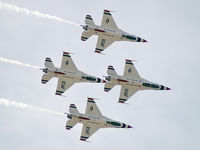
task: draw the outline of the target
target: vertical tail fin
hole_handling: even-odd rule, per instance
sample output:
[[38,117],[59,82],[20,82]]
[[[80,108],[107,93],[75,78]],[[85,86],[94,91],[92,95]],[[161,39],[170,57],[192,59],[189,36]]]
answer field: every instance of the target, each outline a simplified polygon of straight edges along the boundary
[[69,111],[71,113],[75,114],[79,114],[79,112],[75,104],[70,104]]
[[51,68],[55,68],[54,64],[52,62],[51,58],[46,58],[45,61],[45,67]]
[[113,66],[108,66],[107,73],[109,75],[117,75],[117,74]]
[[85,20],[85,24],[88,25],[95,25],[93,20],[91,16],[90,15],[86,15]]

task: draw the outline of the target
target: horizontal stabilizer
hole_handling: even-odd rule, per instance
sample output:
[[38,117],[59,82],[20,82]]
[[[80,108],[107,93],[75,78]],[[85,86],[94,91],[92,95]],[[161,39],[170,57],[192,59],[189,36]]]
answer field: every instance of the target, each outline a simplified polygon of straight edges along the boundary
[[55,67],[52,62],[51,58],[46,58],[45,61],[45,65],[44,63],[45,67],[51,68],[55,68]]
[[93,20],[91,16],[92,15],[86,15],[85,20],[85,24],[88,25],[95,25]]
[[109,75],[117,75],[117,74],[113,66],[109,65],[111,66],[108,66],[107,73]]
[[66,124],[66,129],[69,130],[72,128],[74,127],[72,126],[75,126],[78,122],[78,120],[74,119],[70,120],[68,120]]
[[75,104],[70,104],[69,111],[71,113],[75,114],[79,114],[79,112]]
[[45,74],[42,76],[41,83],[45,84],[54,76],[47,75],[49,74]]
[[84,31],[83,33],[82,31],[81,40],[84,41],[85,41],[91,37],[94,33],[95,32],[89,31]]
[[104,90],[106,92],[108,92],[116,85],[110,82],[106,82],[108,83],[105,83]]

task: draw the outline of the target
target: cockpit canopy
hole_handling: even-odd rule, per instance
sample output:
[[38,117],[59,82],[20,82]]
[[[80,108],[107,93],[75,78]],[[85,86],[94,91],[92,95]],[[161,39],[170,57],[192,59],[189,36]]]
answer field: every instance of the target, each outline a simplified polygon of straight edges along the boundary
[[96,81],[96,78],[95,78],[88,76],[83,76],[80,78],[85,79],[91,81]]
[[143,83],[143,86],[154,88],[159,88],[159,86],[155,84],[145,83]]
[[127,35],[123,34],[122,37],[132,40],[136,40],[137,38],[133,36],[129,35]]
[[115,126],[121,126],[121,123],[116,122],[112,121],[108,121],[105,123]]

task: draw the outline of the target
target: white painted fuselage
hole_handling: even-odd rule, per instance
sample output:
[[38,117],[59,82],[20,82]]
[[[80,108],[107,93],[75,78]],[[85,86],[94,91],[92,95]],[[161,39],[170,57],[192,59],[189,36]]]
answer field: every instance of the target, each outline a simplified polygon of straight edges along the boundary
[[123,76],[117,75],[113,75],[115,76],[110,76],[106,77],[107,80],[115,85],[128,86],[135,88],[137,88],[139,90],[168,90],[169,88],[165,86],[155,83],[154,83],[142,78],[139,79],[129,78]]
[[94,76],[92,76],[83,72],[79,71],[76,72],[64,70],[60,68],[56,68],[56,67],[54,68],[44,68],[43,71],[44,72],[49,75],[55,77],[59,78],[63,78],[70,79],[77,82],[86,82],[101,83],[105,83],[106,81],[101,79]]
[[88,32],[90,32],[94,34],[94,35],[101,36],[103,35],[104,36],[110,37],[114,39],[116,40],[114,41],[123,41],[140,42],[147,42],[147,41],[141,38],[134,35],[128,33],[120,29],[112,29],[96,25],[87,25],[82,28],[84,29]]
[[79,114],[75,114],[71,113],[72,114],[68,114],[68,118],[71,119],[75,120],[79,123],[85,124],[90,123],[96,125],[101,128],[133,128],[129,125],[127,125],[123,123],[110,119],[104,116],[91,116],[80,113]]

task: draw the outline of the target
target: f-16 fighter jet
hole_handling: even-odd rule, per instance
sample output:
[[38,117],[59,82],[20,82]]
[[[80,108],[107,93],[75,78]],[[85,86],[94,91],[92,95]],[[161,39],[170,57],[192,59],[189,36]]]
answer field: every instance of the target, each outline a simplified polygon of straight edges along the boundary
[[45,67],[43,70],[44,74],[45,73],[42,77],[41,81],[44,85],[45,84],[53,77],[58,77],[58,81],[56,93],[54,94],[59,95],[61,95],[75,83],[80,82],[84,82],[101,83],[105,83],[106,81],[101,79],[94,76],[89,75],[78,70],[73,61],[71,57],[68,52],[63,52],[63,56],[61,66],[61,68],[58,68],[54,66],[50,58],[46,58],[45,61]]
[[141,90],[169,90],[171,89],[167,87],[159,84],[148,81],[145,79],[141,78],[139,74],[133,64],[131,60],[126,60],[125,65],[124,73],[123,76],[118,75],[113,67],[114,66],[108,66],[108,68],[107,72],[108,76],[106,76],[106,80],[108,81],[110,81],[105,84],[104,91],[107,92],[111,90],[115,85],[121,85],[121,90],[119,100],[120,103],[124,103],[134,94],[138,91]]
[[95,51],[96,53],[100,53],[106,48],[114,42],[117,41],[122,41],[141,42],[147,42],[147,41],[141,38],[131,34],[127,33],[122,30],[118,28],[109,10],[104,10],[103,18],[102,21],[101,26],[95,25],[93,20],[91,16],[89,15],[87,15],[85,19],[85,24],[87,24],[83,26],[84,31],[85,30],[82,34],[81,39],[82,41],[86,41],[90,36],[94,35],[98,35],[98,39]]
[[74,104],[71,104],[69,110],[70,114],[66,113],[69,119],[66,124],[66,129],[69,130],[78,123],[82,123],[83,124],[82,131],[81,135],[80,140],[85,141],[99,129],[102,128],[132,128],[131,126],[117,121],[115,121],[104,116],[103,116],[95,102],[93,98],[88,98],[87,103],[86,110],[85,114],[79,113],[79,112]]

